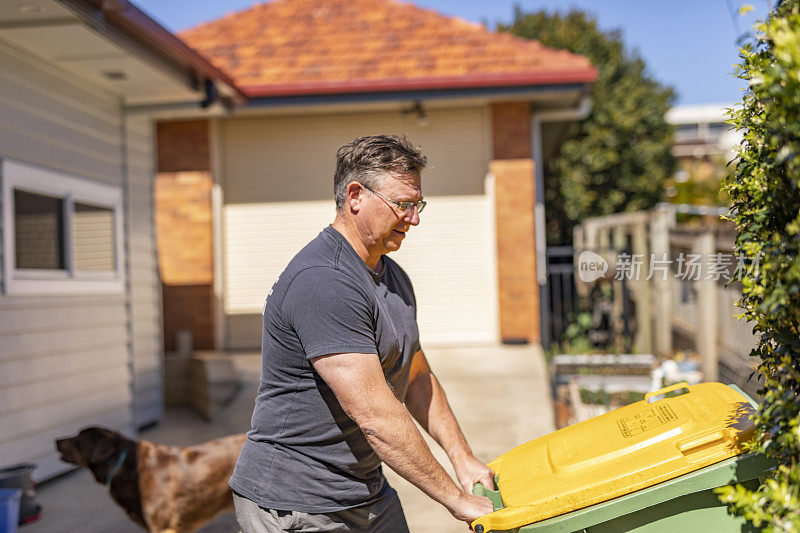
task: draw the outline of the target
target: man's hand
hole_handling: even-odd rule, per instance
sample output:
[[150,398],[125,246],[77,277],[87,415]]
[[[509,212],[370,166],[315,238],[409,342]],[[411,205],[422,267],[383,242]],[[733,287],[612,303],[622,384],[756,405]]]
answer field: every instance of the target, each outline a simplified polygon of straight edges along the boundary
[[453,507],[448,509],[455,518],[470,524],[478,518],[494,511],[493,505],[490,499],[485,497],[465,493],[461,493],[458,501]]
[[494,471],[486,465],[470,454],[462,459],[453,461],[453,466],[456,472],[456,476],[464,491],[471,494],[474,483],[480,482],[486,488],[490,490],[495,490],[494,477]]

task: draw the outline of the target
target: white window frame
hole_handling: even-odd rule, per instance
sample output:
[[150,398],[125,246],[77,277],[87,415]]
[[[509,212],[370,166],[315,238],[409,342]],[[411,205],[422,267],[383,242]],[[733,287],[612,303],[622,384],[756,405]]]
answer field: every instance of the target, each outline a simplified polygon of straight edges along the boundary
[[[10,295],[21,294],[39,295],[48,294],[118,294],[123,292],[125,284],[124,274],[123,215],[122,187],[99,183],[77,176],[2,157],[0,161],[0,180],[2,184],[2,220],[3,256],[5,293]],[[64,242],[65,270],[25,269],[16,268],[15,216],[14,190],[58,198],[64,201]],[[104,272],[78,271],[74,269],[71,228],[75,202],[111,209],[114,217],[115,251],[115,270]]]

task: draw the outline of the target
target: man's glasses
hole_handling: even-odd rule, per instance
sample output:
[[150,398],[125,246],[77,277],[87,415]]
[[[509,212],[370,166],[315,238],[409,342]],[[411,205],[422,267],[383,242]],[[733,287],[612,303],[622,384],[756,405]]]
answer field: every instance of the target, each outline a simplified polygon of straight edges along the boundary
[[360,185],[374,194],[382,198],[387,201],[392,203],[396,205],[401,213],[409,212],[412,208],[416,207],[418,213],[422,213],[422,212],[426,205],[426,201],[422,200],[416,202],[414,201],[397,201],[387,197],[380,193],[371,189],[365,185],[361,184]]

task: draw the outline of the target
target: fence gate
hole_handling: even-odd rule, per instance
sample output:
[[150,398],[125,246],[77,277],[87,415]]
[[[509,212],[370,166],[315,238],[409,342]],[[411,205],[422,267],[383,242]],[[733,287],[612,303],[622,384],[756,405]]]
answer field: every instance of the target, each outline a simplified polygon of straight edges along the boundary
[[547,281],[546,285],[541,287],[540,297],[542,302],[541,325],[543,347],[548,348],[555,343],[561,343],[565,329],[570,323],[573,312],[577,310],[578,303],[575,285],[573,257],[574,249],[570,246],[548,246],[546,250],[547,265],[546,269]]

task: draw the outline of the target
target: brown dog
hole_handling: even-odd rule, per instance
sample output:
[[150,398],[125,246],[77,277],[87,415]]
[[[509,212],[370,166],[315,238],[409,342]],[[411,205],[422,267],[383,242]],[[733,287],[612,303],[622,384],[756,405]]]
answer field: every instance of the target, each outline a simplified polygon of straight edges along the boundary
[[227,483],[245,439],[245,434],[232,435],[194,446],[180,447],[130,440],[116,431],[95,427],[83,429],[77,436],[55,441],[63,461],[90,469],[97,482],[110,485],[110,495],[126,512],[131,519],[149,531],[163,533],[172,532],[177,533],[193,531],[223,511],[232,508],[232,495]]

